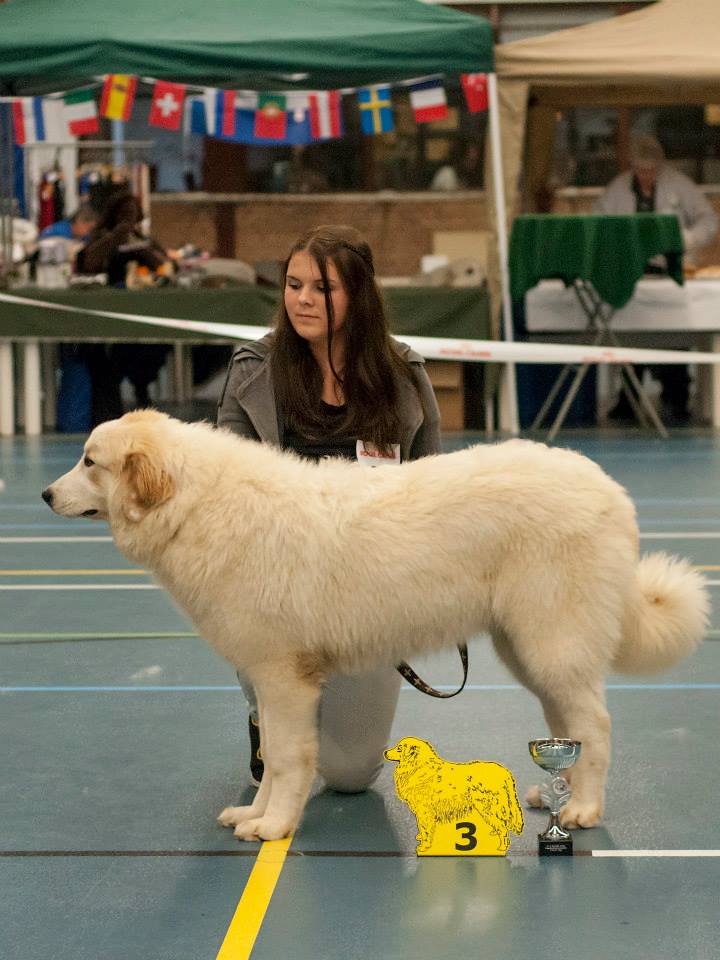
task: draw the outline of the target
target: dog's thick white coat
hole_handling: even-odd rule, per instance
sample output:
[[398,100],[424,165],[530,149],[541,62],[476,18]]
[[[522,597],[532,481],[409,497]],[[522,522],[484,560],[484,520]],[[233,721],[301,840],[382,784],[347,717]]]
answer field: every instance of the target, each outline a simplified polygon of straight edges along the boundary
[[84,460],[50,487],[53,510],[72,517],[91,511],[108,518],[117,545],[128,557],[150,568],[214,648],[253,680],[258,696],[266,773],[252,807],[226,809],[220,819],[241,837],[275,839],[295,829],[310,788],[317,752],[315,717],[322,678],[333,671],[350,672],[403,659],[487,633],[514,675],[540,698],[552,734],[582,740],[582,757],[572,772],[573,795],[562,816],[567,825],[592,826],[601,818],[609,752],[609,720],[604,699],[604,679],[609,670],[654,673],[690,653],[702,639],[709,608],[703,580],[685,561],[654,554],[639,560],[635,510],[625,491],[589,459],[567,450],[516,440],[373,470],[338,460],[314,464],[203,424],[187,424],[153,412],[138,412],[97,427],[87,441]]

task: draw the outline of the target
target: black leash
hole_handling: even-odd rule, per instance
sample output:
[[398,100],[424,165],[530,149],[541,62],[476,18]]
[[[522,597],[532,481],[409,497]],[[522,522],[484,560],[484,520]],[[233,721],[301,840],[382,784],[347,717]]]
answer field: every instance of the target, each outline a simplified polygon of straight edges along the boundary
[[396,668],[403,677],[406,680],[414,687],[423,693],[438,698],[452,698],[461,692],[464,688],[466,684],[468,672],[468,655],[467,644],[458,645],[458,650],[461,660],[463,668],[463,678],[461,686],[455,692],[440,692],[423,681],[405,661],[401,661]]

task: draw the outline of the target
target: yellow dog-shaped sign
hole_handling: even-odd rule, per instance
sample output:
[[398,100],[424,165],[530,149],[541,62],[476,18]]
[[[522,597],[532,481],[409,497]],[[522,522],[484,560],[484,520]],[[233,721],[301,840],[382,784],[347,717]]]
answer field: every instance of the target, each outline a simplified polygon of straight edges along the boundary
[[510,844],[510,831],[517,835],[522,833],[524,822],[512,773],[496,762],[478,761],[455,764],[442,759],[426,741],[406,736],[384,754],[387,759],[397,763],[394,777],[397,794],[411,809],[418,822],[418,856],[456,856],[461,855],[504,856]]

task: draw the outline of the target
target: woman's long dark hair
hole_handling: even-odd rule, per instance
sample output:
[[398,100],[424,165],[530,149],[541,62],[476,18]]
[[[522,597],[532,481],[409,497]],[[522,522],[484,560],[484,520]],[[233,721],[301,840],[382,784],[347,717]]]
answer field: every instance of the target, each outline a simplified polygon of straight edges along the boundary
[[[292,248],[282,271],[283,295],[289,262],[295,253],[305,251],[316,261],[323,281],[328,327],[328,357],[331,369],[345,397],[346,412],[331,432],[339,436],[352,436],[369,441],[387,453],[391,444],[400,441],[400,424],[397,411],[399,378],[413,379],[410,366],[398,353],[391,340],[381,295],[375,280],[372,253],[368,244],[355,228],[344,226],[324,226],[316,228],[299,238]],[[276,317],[271,363],[277,398],[286,426],[313,440],[328,435],[328,424],[320,405],[323,383],[322,373],[306,341],[295,332],[285,309],[284,297]],[[336,371],[332,361],[334,315],[328,280],[328,260],[333,262],[348,297],[348,306],[343,330],[345,338],[345,363],[342,372]]]

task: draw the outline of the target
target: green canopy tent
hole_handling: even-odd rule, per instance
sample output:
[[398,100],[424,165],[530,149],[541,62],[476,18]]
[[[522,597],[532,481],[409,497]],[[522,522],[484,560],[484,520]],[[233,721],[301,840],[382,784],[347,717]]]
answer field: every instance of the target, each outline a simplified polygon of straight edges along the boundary
[[[504,211],[498,116],[491,25],[483,18],[412,0],[314,0],[310,5],[291,0],[205,0],[201,5],[188,0],[166,0],[161,4],[148,4],[146,0],[126,0],[121,4],[109,4],[96,0],[11,0],[0,5],[0,96],[17,97],[69,89],[107,73],[126,73],[199,85],[264,90],[298,90],[331,89],[405,80],[440,74],[456,76],[469,71],[489,74],[490,128],[496,210]],[[506,217],[497,216],[505,335],[511,340],[510,304],[507,280]],[[510,426],[517,429],[516,416]]]
[[169,0],[155,4],[134,0],[113,4],[92,0],[11,0],[0,8],[0,92],[20,95],[60,89],[109,72],[137,74],[211,86],[240,85],[250,89],[269,88],[327,89],[412,78],[432,74],[456,75],[463,72],[490,72],[493,68],[491,25],[485,19],[410,0],[313,0],[312,4],[289,0],[264,0],[260,2]]

